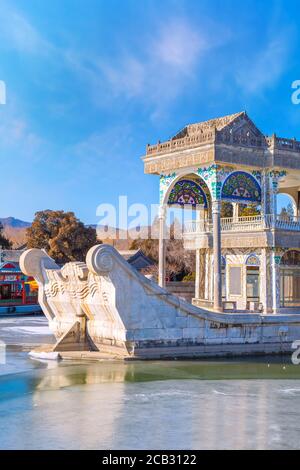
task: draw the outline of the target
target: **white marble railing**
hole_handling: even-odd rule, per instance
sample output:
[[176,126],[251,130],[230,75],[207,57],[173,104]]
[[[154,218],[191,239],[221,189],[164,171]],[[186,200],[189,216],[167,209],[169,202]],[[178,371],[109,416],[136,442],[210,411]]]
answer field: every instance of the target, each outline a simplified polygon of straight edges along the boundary
[[300,231],[300,217],[292,216],[287,216],[283,217],[277,215],[276,217],[275,224],[275,228],[286,230],[289,230]]
[[[268,214],[270,215],[264,215],[239,217],[235,219],[233,218],[221,218],[221,232],[248,232],[269,229],[278,229],[292,231],[300,231],[300,217],[287,216],[283,217],[279,215],[275,216]],[[191,220],[186,223],[184,232],[187,234],[192,233],[204,233],[212,231],[212,220]]]

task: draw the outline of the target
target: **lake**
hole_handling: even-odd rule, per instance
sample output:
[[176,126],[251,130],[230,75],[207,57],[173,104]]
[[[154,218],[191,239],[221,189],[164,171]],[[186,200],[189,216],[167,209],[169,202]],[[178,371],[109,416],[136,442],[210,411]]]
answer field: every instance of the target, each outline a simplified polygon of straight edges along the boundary
[[43,317],[0,319],[0,339],[6,343],[5,363],[0,365],[0,449],[292,449],[300,447],[300,367],[291,364],[290,357],[184,361],[110,362],[87,363],[44,361],[29,358],[28,352],[35,344],[54,341]]

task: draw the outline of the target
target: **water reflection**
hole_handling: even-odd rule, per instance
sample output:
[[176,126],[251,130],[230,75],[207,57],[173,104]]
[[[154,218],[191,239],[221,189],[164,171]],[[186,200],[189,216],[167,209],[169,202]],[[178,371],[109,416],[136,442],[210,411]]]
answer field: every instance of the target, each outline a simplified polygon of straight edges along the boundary
[[[95,363],[83,362],[63,362],[29,359],[26,353],[14,353],[12,358],[8,358],[7,365],[2,366],[2,374],[0,378],[0,398],[6,396],[8,391],[11,398],[17,396],[20,388],[16,384],[22,385],[21,394],[25,389],[28,393],[38,390],[60,389],[66,387],[78,385],[125,382],[129,383],[172,380],[228,380],[234,379],[238,380],[247,379],[300,379],[300,367],[291,364],[288,357],[276,358],[250,358],[246,360],[222,360],[190,361],[116,362],[99,362]],[[13,374],[13,370],[24,373]]]
[[6,364],[0,366],[0,449],[126,449],[235,448],[298,448],[300,441],[300,367],[291,365],[290,358],[248,358],[244,360],[221,360],[117,363],[75,363],[31,360],[26,352],[32,348],[32,344],[50,341],[52,336],[46,334],[44,319],[11,319],[1,321],[0,338],[8,344]]
[[47,362],[40,363],[26,373],[0,377],[0,415],[1,419],[0,448],[106,448],[145,448],[169,449],[184,448],[298,448],[300,439],[300,393],[299,368],[282,362],[274,362],[269,364],[264,361],[242,361],[147,362],[121,363],[90,363],[82,364]]
[[60,367],[58,363],[54,361],[49,361],[48,368],[48,373],[37,383],[36,388],[38,390],[53,389],[57,389],[73,385],[96,384],[111,382],[124,382],[126,379],[126,373],[127,369],[123,363],[113,363],[115,364],[105,363],[101,364],[100,366],[96,364],[92,365],[82,365],[82,364]]

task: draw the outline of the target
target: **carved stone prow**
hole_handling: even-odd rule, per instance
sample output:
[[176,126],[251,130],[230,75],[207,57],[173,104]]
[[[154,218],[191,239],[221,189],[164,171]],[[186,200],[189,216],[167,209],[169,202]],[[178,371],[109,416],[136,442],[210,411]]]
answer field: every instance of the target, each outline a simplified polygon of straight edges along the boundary
[[98,351],[98,349],[93,342],[87,332],[86,323],[86,317],[81,317],[79,320],[75,321],[69,330],[61,336],[55,345],[53,351],[57,352],[70,351]]
[[63,326],[63,333],[61,333],[61,324],[47,297],[46,287],[49,280],[49,270],[59,272],[60,268],[50,256],[43,250],[33,248],[25,251],[21,256],[20,261],[20,265],[22,272],[29,276],[34,277],[38,284],[39,289],[38,294],[38,299],[42,309],[49,322],[49,325],[58,339],[53,349],[54,352],[67,351],[93,351],[98,350],[88,334],[86,326],[87,319],[81,308],[78,308],[76,319],[72,321],[66,329]]
[[47,300],[45,293],[45,284],[47,280],[47,277],[45,273],[45,269],[59,269],[59,266],[55,262],[46,252],[46,251],[35,248],[26,250],[21,256],[20,259],[20,267],[22,272],[28,276],[32,276],[38,284],[38,300],[44,313],[49,321],[53,320],[55,316]]

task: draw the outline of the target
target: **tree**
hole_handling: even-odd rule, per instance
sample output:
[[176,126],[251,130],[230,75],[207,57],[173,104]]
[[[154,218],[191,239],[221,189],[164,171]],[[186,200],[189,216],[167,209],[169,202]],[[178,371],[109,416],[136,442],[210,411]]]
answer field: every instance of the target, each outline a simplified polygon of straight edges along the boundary
[[287,212],[290,217],[294,217],[294,208],[292,203],[290,201],[287,206]]
[[[253,216],[260,215],[260,206],[256,203],[250,203],[248,204],[239,204],[239,215],[240,217],[245,216]],[[233,217],[233,207],[231,202],[222,201],[221,208],[221,217],[224,218],[228,218]]]
[[232,203],[224,201],[222,201],[221,206],[221,210],[220,214],[221,218],[229,218],[233,216],[233,208]]
[[294,217],[294,211],[292,203],[289,202],[287,206],[283,206],[279,215],[280,219],[286,221],[287,221]]
[[239,214],[242,218],[243,215],[244,217],[249,216],[256,216],[260,215],[261,211],[260,210],[260,206],[256,203],[251,203],[247,204],[240,204],[240,207]]
[[[193,273],[195,270],[195,255],[193,252],[185,250],[184,247],[182,238],[175,237],[175,223],[172,223],[170,227],[170,236],[169,240],[166,240],[166,275],[169,279],[176,280],[180,280],[187,275]],[[144,253],[147,256],[155,262],[155,265],[148,268],[144,274],[151,274],[158,278],[158,245],[159,243],[157,238],[154,239],[148,238],[146,239],[137,239],[132,242],[130,249],[141,249]],[[158,232],[155,227],[158,223],[157,219],[153,224],[152,233]]]
[[4,227],[1,221],[0,224],[0,247],[3,249],[10,249],[12,248],[12,244],[10,240],[6,238],[4,234],[3,233]]
[[71,212],[47,210],[37,212],[33,222],[26,232],[28,248],[38,248],[45,249],[49,255],[59,263],[65,263],[69,261],[84,261],[88,250],[97,243],[97,239],[96,230],[91,227],[87,227]]

